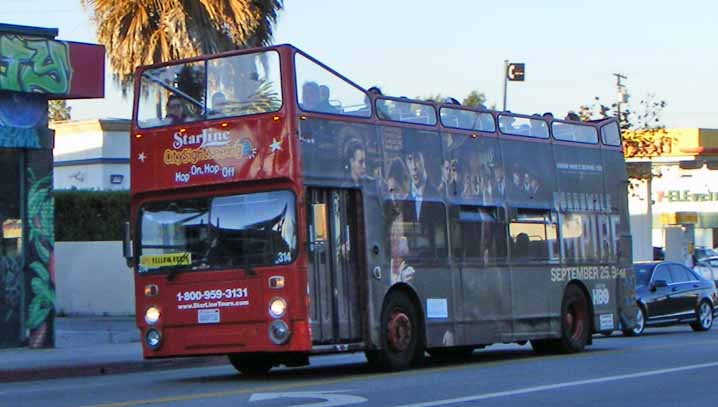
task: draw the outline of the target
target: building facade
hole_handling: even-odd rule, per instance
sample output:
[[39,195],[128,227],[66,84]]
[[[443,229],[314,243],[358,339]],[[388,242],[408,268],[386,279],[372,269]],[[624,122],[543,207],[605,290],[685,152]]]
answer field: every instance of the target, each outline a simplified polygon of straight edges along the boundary
[[70,189],[91,190],[129,190],[129,137],[130,121],[126,119],[94,119],[90,120],[58,122],[51,125],[55,132],[54,159],[54,188],[58,190]]
[[634,260],[649,260],[653,258],[654,247],[666,249],[667,241],[667,231],[680,227],[685,231],[688,256],[694,247],[718,247],[718,129],[693,129],[668,129],[656,143],[659,144],[645,157],[627,159],[629,167],[644,167],[643,174],[650,172],[652,176],[638,182],[634,181],[629,204],[631,210]]
[[68,42],[56,40],[57,30],[42,28],[0,24],[0,348],[26,345],[32,347],[54,347],[55,286],[54,269],[54,208],[52,173],[54,134],[48,127],[48,100],[104,97],[104,48],[94,45]]

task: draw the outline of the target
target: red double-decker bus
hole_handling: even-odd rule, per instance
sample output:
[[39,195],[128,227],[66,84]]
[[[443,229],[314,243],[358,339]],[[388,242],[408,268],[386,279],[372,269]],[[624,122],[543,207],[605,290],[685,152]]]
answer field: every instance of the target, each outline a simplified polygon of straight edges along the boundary
[[137,321],[146,358],[226,354],[238,370],[251,373],[264,372],[279,364],[302,365],[312,354],[364,351],[369,361],[390,369],[403,369],[422,359],[426,351],[433,355],[462,355],[493,342],[531,342],[537,352],[578,352],[591,342],[591,333],[630,329],[636,316],[626,193],[626,174],[617,122],[581,123],[385,96],[365,90],[291,45],[283,45],[201,57],[144,67],[137,70],[131,140],[131,218],[126,240],[126,256],[135,268]]

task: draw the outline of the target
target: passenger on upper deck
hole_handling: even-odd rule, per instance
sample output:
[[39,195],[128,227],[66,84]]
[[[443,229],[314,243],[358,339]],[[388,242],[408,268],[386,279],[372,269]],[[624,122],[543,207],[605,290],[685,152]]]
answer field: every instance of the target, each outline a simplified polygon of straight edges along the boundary
[[223,92],[219,91],[213,94],[211,100],[212,104],[211,109],[209,112],[209,117],[217,117],[224,116],[226,112],[227,105],[227,101],[225,96]]
[[338,109],[330,104],[330,88],[326,85],[319,85],[319,97],[318,110],[322,112],[329,113],[338,113]]
[[566,116],[565,119],[565,120],[574,121],[581,121],[579,115],[572,111],[569,111]]
[[309,81],[305,82],[302,88],[302,101],[300,105],[303,110],[312,111],[319,111],[320,95],[319,85],[315,82]]
[[186,121],[186,114],[184,106],[182,102],[181,98],[174,94],[170,94],[166,106],[166,115],[164,120],[166,124],[173,124],[182,123]]

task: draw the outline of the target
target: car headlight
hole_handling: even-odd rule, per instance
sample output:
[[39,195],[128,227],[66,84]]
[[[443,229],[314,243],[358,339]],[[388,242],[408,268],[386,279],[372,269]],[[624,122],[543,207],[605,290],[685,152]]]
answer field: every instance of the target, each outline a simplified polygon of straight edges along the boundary
[[279,318],[283,316],[286,312],[287,304],[285,300],[281,297],[275,297],[270,301],[269,310],[270,315],[275,318]]
[[146,309],[144,317],[145,322],[149,325],[153,325],[157,323],[159,319],[161,314],[159,309],[158,308],[154,306],[150,306],[150,307]]

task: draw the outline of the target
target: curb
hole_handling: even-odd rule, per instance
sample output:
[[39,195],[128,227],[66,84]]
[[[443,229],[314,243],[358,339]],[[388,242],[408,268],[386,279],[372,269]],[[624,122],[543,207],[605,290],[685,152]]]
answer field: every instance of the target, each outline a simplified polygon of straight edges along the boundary
[[0,369],[0,383],[43,380],[62,378],[70,378],[143,372],[178,369],[194,367],[204,367],[225,365],[229,363],[225,356],[212,356],[208,357],[197,357],[165,359],[96,363],[68,365],[8,370]]

